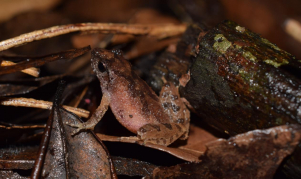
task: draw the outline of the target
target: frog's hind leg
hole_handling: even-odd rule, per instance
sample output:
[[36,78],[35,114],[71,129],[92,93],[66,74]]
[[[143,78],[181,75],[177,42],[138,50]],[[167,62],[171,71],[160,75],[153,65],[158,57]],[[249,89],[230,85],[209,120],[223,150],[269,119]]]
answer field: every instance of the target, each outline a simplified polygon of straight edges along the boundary
[[184,127],[185,129],[185,133],[178,139],[182,140],[186,140],[189,136],[190,119],[190,112],[186,107],[186,105],[184,110],[183,108],[182,116],[183,114],[184,118],[181,118],[177,120],[177,123],[181,123]]
[[173,83],[169,82],[166,81],[165,78],[161,78],[164,83],[160,93],[160,98],[164,112],[168,114],[170,117],[170,123],[172,123],[176,124],[181,127],[185,131],[181,137],[178,139],[182,140],[186,140],[188,138],[190,122],[190,112],[187,108],[183,100],[180,96],[178,88]]
[[139,138],[144,141],[144,143],[150,142],[150,143],[162,145],[167,146],[169,145],[182,136],[186,131],[185,127],[182,125],[174,123],[162,123],[160,124],[147,124],[141,127],[137,132]]

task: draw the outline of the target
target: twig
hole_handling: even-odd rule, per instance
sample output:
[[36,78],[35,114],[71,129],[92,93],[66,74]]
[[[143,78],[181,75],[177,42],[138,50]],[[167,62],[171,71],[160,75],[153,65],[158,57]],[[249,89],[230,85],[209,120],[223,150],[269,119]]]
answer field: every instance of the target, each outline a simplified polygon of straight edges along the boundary
[[[1,98],[0,101],[0,105],[10,106],[23,107],[29,107],[36,108],[52,110],[52,105],[53,103],[48,101],[38,100],[30,98]],[[79,116],[79,117],[83,117],[88,118],[90,113],[89,111],[79,108],[70,107],[70,106],[63,105],[62,107],[71,112]]]
[[[22,72],[35,77],[38,77],[40,72],[38,68],[33,67],[29,68],[28,68],[20,71]],[[2,61],[1,66],[12,66],[18,64],[10,61],[9,61]]]
[[137,35],[148,35],[157,37],[159,39],[179,35],[183,33],[187,29],[185,24],[176,25],[170,24],[144,25],[134,24],[123,24],[101,23],[81,23],[79,24],[72,24],[68,25],[56,26],[40,30],[35,31],[28,33],[0,42],[0,51],[6,50],[13,47],[17,46],[34,41],[53,37],[78,31],[99,31],[102,33],[117,33]]
[[9,129],[32,129],[41,128],[45,128],[45,125],[36,125],[26,126],[14,125],[10,126],[0,125],[0,128]]
[[301,42],[301,23],[296,20],[292,19],[287,19],[285,22],[284,28],[286,32],[296,40],[300,42]]
[[85,87],[78,98],[75,104],[74,103],[74,107],[77,107],[86,93],[88,89],[88,87]]

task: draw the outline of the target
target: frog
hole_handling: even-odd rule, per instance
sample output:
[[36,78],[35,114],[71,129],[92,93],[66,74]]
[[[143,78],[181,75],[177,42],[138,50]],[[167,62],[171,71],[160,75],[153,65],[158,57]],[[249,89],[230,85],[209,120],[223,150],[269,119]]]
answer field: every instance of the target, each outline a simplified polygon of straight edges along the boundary
[[107,50],[99,48],[95,48],[91,53],[91,66],[99,81],[102,92],[102,98],[100,104],[87,122],[76,124],[67,124],[73,127],[78,128],[71,134],[74,135],[83,130],[89,129],[93,130],[95,126],[105,114],[109,107],[120,124],[132,132],[136,134],[139,140],[143,141],[144,144],[148,143],[168,146],[178,139],[182,140],[186,140],[188,137],[190,121],[190,112],[179,94],[179,87],[170,82],[167,82],[165,78],[162,78],[163,86],[160,92],[159,96],[150,88],[144,80],[139,77],[133,69],[129,61],[125,59],[121,51],[119,50]]

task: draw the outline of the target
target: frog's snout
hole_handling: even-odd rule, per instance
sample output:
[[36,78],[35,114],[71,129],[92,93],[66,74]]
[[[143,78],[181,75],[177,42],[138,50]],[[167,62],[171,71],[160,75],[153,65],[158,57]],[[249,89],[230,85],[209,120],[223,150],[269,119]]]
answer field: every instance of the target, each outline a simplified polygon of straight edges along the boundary
[[98,48],[95,48],[91,53],[91,62],[92,62],[91,64],[94,71],[94,72],[99,70],[101,73],[106,72],[106,66],[105,62],[110,58],[112,58],[110,54],[107,50],[102,49]]

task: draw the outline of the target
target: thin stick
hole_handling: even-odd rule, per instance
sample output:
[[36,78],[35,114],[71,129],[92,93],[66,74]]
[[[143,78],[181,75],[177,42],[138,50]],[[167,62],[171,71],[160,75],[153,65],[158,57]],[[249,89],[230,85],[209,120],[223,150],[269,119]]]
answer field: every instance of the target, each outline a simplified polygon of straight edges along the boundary
[[9,129],[32,129],[41,128],[45,128],[45,125],[38,125],[24,126],[15,125],[9,126],[0,125],[0,128]]
[[[35,77],[38,77],[40,72],[38,68],[33,67],[29,68],[28,68],[20,71],[22,72]],[[18,64],[10,61],[9,61],[2,61],[1,66],[12,66]]]
[[83,91],[82,91],[75,104],[74,103],[74,107],[77,107],[86,93],[88,89],[88,87],[85,87]]
[[301,42],[301,22],[298,21],[294,19],[287,19],[285,22],[284,29],[286,32],[296,40],[300,42]]
[[[23,107],[29,107],[36,108],[52,110],[52,105],[53,103],[48,101],[38,100],[30,98],[1,98],[0,101],[0,105],[10,106]],[[79,108],[70,107],[70,106],[63,105],[62,107],[71,112],[79,116],[79,117],[83,117],[88,118],[90,113],[89,111]]]
[[182,34],[186,29],[186,25],[184,24],[177,25],[169,24],[146,25],[132,24],[123,24],[101,23],[82,23],[78,24],[72,24],[68,25],[56,26],[40,30],[35,31],[28,33],[0,42],[0,51],[6,50],[13,47],[17,46],[34,41],[53,37],[78,31],[99,31],[102,33],[117,33],[137,35],[148,35],[157,37],[159,39]]

